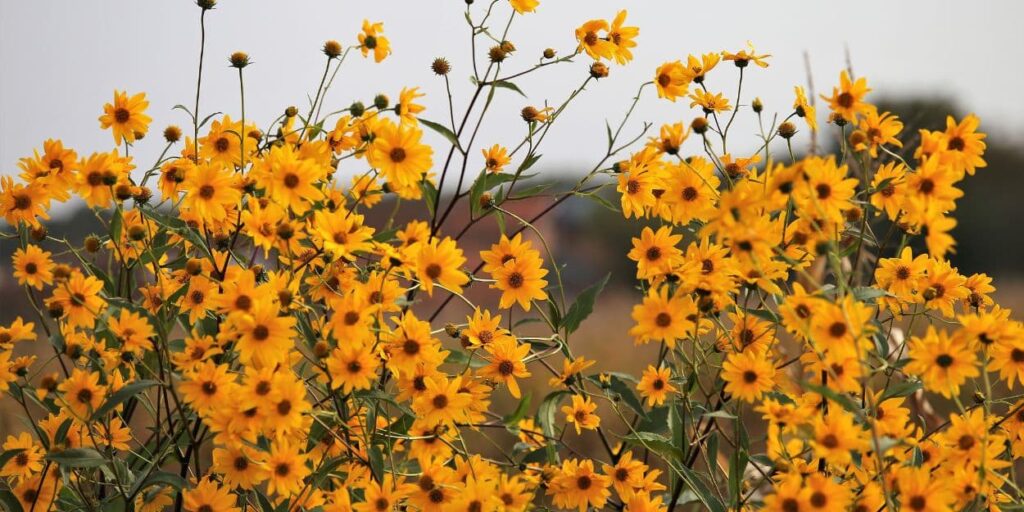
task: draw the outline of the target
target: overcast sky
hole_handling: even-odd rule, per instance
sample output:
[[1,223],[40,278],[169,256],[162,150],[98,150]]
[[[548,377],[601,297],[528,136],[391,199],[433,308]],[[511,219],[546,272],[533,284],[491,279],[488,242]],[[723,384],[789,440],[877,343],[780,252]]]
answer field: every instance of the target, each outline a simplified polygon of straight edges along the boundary
[[[873,0],[850,3],[812,1],[542,0],[537,13],[514,19],[510,38],[520,50],[504,66],[511,72],[532,65],[545,46],[565,54],[574,48],[573,28],[590,18],[612,18],[620,7],[629,8],[629,24],[641,27],[634,61],[588,89],[552,131],[537,169],[582,169],[601,157],[605,119],[619,120],[638,84],[651,78],[657,64],[695,53],[742,48],[749,39],[758,49],[773,54],[770,69],[749,68],[743,104],[754,92],[765,100],[767,111],[789,111],[793,86],[806,84],[803,51],[809,52],[816,91],[830,91],[845,63],[844,48],[848,47],[856,74],[866,76],[876,95],[946,95],[983,118],[983,129],[1004,140],[1024,135],[1024,103],[1019,96],[1024,76],[1018,57],[1024,47],[1019,27],[1024,1]],[[135,149],[139,165],[150,165],[163,146],[159,135],[166,124],[190,125],[185,113],[171,109],[178,102],[192,106],[196,74],[199,9],[190,0],[3,1],[0,9],[0,174],[17,173],[17,158],[28,155],[48,137],[61,138],[81,155],[113,148],[111,133],[100,130],[97,118],[115,88],[149,93],[152,134]],[[327,38],[353,46],[363,18],[383,22],[395,53],[381,65],[351,54],[326,100],[325,112],[384,91],[395,99],[402,86],[421,86],[427,94],[425,118],[441,121],[448,116],[442,83],[428,71],[434,57],[445,56],[452,62],[457,111],[469,100],[469,39],[462,0],[295,0],[222,0],[207,17],[207,56],[201,115],[217,110],[238,116],[238,76],[227,64],[228,54],[239,49],[250,53],[254,64],[246,70],[247,117],[264,127],[289,105],[304,107],[319,81],[325,57],[318,51]],[[586,58],[528,76],[520,84],[532,103],[559,102],[586,76]],[[486,129],[482,131],[474,151],[494,143],[512,145],[523,136],[518,111],[529,102],[509,91],[501,91]],[[656,100],[651,89],[638,109],[636,120],[689,122],[695,114],[684,104]],[[708,88],[735,95],[735,69],[730,66],[713,73]],[[752,134],[754,126],[738,121],[733,133]],[[506,21],[509,7],[502,0],[495,20]],[[474,13],[488,2],[478,0]]]

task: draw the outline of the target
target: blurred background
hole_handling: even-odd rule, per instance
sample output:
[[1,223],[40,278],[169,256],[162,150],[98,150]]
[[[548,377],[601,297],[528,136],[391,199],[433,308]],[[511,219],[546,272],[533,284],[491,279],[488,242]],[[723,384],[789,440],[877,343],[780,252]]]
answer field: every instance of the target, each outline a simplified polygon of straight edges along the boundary
[[[996,278],[997,299],[1010,308],[1024,308],[1024,230],[1019,223],[1024,214],[1024,104],[1015,93],[1024,81],[1024,68],[1014,61],[1022,48],[1019,28],[1024,2],[1006,0],[971,3],[948,0],[883,1],[868,0],[851,4],[824,4],[810,0],[784,2],[722,1],[711,4],[662,0],[542,0],[537,13],[514,18],[509,38],[517,48],[504,70],[527,69],[548,46],[565,56],[575,48],[574,28],[590,18],[612,19],[620,7],[629,9],[628,24],[641,27],[633,63],[612,67],[610,77],[588,87],[553,128],[535,170],[564,188],[604,156],[605,119],[617,124],[640,83],[650,80],[659,64],[691,54],[743,49],[750,40],[760,53],[772,53],[769,69],[749,68],[745,78],[743,104],[756,94],[764,100],[766,112],[789,113],[794,85],[810,87],[818,94],[830,92],[841,70],[850,67],[875,90],[867,99],[901,116],[909,152],[918,128],[943,129],[946,114],[977,113],[988,136],[987,167],[961,184],[966,196],[958,203],[955,263],[963,273],[986,272]],[[194,104],[200,9],[188,0],[90,2],[51,0],[44,2],[0,2],[0,175],[18,174],[17,162],[50,138],[60,138],[81,156],[114,148],[110,132],[100,130],[97,119],[116,88],[149,94],[150,135],[132,150],[139,168],[149,168],[165,145],[158,134],[169,124],[190,125],[187,115],[172,106]],[[221,0],[206,19],[207,43],[200,116],[218,112],[239,116],[237,73],[226,60],[233,51],[247,51],[254,63],[246,69],[246,117],[266,127],[291,104],[304,110],[316,90],[325,62],[319,48],[330,38],[354,46],[363,19],[382,21],[395,53],[380,65],[352,53],[325,99],[325,112],[383,93],[395,100],[402,86],[418,86],[426,93],[424,118],[441,121],[448,117],[443,81],[428,70],[435,57],[449,59],[456,112],[463,110],[471,91],[469,41],[464,0],[305,0],[297,2]],[[640,366],[639,358],[621,358],[628,346],[629,309],[640,297],[630,284],[635,270],[624,257],[639,226],[589,201],[570,200],[543,222],[573,295],[611,271],[612,279],[593,316],[576,337],[589,359]],[[561,102],[585,78],[589,62],[584,58],[528,75],[518,82],[529,99],[501,90],[470,157],[492,144],[515,145],[525,132],[518,113],[524,106]],[[664,102],[648,89],[624,133],[637,134],[643,123],[689,122],[695,115],[686,101]],[[0,324],[31,315],[9,273],[14,242],[3,240],[0,246]],[[96,228],[94,215],[75,201],[55,207],[49,232],[78,241]],[[756,119],[747,110],[738,116],[730,146],[741,157],[757,148]],[[709,77],[708,88],[735,98],[735,67],[723,66]],[[464,245],[469,255],[493,242],[494,227],[483,222]],[[362,161],[347,160],[339,171],[342,178],[361,171]],[[492,25],[504,25],[509,7],[500,1]],[[835,148],[835,129],[826,125],[819,139]],[[795,137],[797,152],[806,151],[810,140],[805,132]],[[448,229],[455,232],[466,221],[464,211],[454,216]],[[466,311],[455,304],[442,319],[459,319]],[[489,2],[479,0],[471,8],[478,19]],[[445,141],[428,130],[427,140],[441,148]],[[684,144],[683,153],[698,151],[697,140]],[[538,211],[547,204],[540,201],[522,207]],[[824,124],[825,108],[819,104],[820,124]],[[532,383],[539,392],[547,377]]]

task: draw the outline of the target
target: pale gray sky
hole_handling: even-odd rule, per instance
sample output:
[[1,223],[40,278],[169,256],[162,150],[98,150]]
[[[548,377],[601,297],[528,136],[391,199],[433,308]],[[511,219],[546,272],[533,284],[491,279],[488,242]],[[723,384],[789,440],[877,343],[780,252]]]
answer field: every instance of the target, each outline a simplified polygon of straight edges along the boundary
[[[511,72],[532,65],[543,48],[554,47],[564,54],[574,47],[573,29],[588,18],[612,18],[619,8],[629,8],[629,24],[641,27],[634,61],[624,68],[613,67],[611,77],[589,88],[552,131],[537,170],[584,167],[599,158],[604,140],[604,118],[619,119],[639,83],[649,80],[658,64],[694,53],[742,48],[747,40],[773,55],[770,69],[749,68],[744,104],[754,92],[764,99],[767,111],[789,111],[793,85],[805,84],[803,52],[809,50],[817,92],[828,92],[845,65],[844,46],[849,46],[856,74],[866,76],[876,95],[942,94],[956,98],[964,109],[981,115],[983,129],[1004,140],[1024,134],[1024,102],[1018,98],[1024,75],[1017,59],[1024,47],[1019,27],[1024,1],[870,0],[853,4],[813,1],[543,0],[537,13],[515,18],[510,37],[519,50],[504,67]],[[17,158],[31,154],[48,137],[61,138],[81,155],[113,148],[111,134],[100,129],[97,119],[115,88],[149,93],[152,135],[135,150],[139,166],[150,165],[163,146],[159,134],[167,124],[189,125],[186,114],[171,109],[176,103],[193,104],[199,9],[190,0],[1,1],[0,10],[0,174],[16,173]],[[443,83],[428,71],[433,57],[445,56],[452,62],[457,111],[469,97],[468,33],[461,0],[305,0],[301,1],[223,0],[207,18],[207,56],[201,116],[217,109],[238,116],[238,77],[226,60],[235,49],[249,52],[255,64],[246,69],[247,117],[264,126],[289,105],[304,106],[319,81],[324,59],[319,49],[328,38],[353,46],[363,18],[384,22],[395,53],[380,66],[351,54],[328,97],[324,111],[384,92],[395,98],[402,86],[421,86],[427,94],[424,117],[440,121],[447,117]],[[585,58],[531,75],[519,83],[534,104],[560,101],[585,77],[587,62]],[[518,112],[528,101],[503,90],[472,154],[493,143],[511,145],[523,137]],[[634,118],[658,123],[692,119],[695,113],[684,104],[658,101],[650,90]],[[735,95],[735,69],[730,66],[713,74],[709,88]],[[754,130],[750,124],[738,121],[733,133]],[[509,7],[501,2],[499,19],[504,23]]]

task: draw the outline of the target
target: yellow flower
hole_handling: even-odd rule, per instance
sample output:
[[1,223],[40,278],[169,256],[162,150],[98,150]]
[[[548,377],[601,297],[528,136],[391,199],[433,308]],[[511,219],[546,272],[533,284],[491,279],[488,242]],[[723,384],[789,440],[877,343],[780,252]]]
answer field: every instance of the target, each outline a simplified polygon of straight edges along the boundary
[[10,176],[2,176],[0,180],[0,213],[9,225],[17,227],[21,221],[33,227],[41,226],[38,218],[49,219],[48,211],[50,198],[46,186],[39,182],[34,182],[27,185],[16,184]]
[[267,490],[270,494],[274,494],[284,497],[297,493],[302,490],[305,477],[309,475],[311,471],[306,464],[307,457],[302,453],[299,445],[294,445],[286,440],[279,440],[271,445],[271,449],[265,465],[269,470],[269,477],[267,481]]
[[534,12],[540,3],[539,0],[509,0],[511,5],[516,12],[520,14],[529,13]]
[[269,299],[257,300],[249,312],[229,317],[229,323],[237,332],[239,336],[236,345],[241,360],[246,363],[254,363],[260,365],[269,365],[286,360],[293,345],[296,320],[293,316],[279,316],[279,307]]
[[212,361],[206,361],[195,368],[179,386],[182,396],[196,411],[205,416],[213,412],[215,408],[220,407],[227,401],[231,400],[237,387],[234,377],[228,373],[229,369],[227,365],[217,364]]
[[104,399],[105,392],[104,387],[99,384],[99,373],[85,371],[77,368],[57,387],[63,395],[63,399],[68,408],[79,418],[89,418],[92,412],[100,406]]
[[643,373],[641,380],[637,385],[637,390],[647,401],[648,406],[652,407],[662,405],[670,393],[673,393],[678,390],[670,384],[671,373],[671,369],[667,367],[656,368],[652,365],[648,365],[647,369]]
[[670,227],[662,226],[656,232],[649,227],[645,227],[641,233],[641,237],[632,239],[633,248],[627,255],[630,259],[637,262],[637,279],[649,279],[672,272],[673,268],[679,265],[682,259],[682,251],[676,246],[682,239],[682,235],[673,235]]
[[49,285],[53,283],[53,263],[50,258],[51,253],[43,250],[37,245],[29,244],[24,249],[20,248],[15,251],[12,262],[14,270],[13,274],[20,285],[33,287],[40,291],[44,285]]
[[758,55],[750,41],[747,44],[749,51],[745,49],[735,53],[726,52],[722,52],[724,60],[731,61],[739,68],[744,68],[751,62],[763,68],[767,68],[768,64],[764,59],[772,56],[768,54]]
[[850,123],[856,122],[858,116],[866,114],[873,110],[873,106],[864,102],[863,97],[872,90],[867,87],[867,80],[862,77],[853,82],[847,71],[843,70],[840,76],[840,86],[833,89],[832,97],[820,96],[823,100],[828,101],[832,111]]
[[767,354],[753,349],[728,354],[722,368],[721,378],[726,382],[725,390],[736,398],[748,402],[752,403],[774,387],[775,367]]
[[282,207],[289,209],[297,215],[301,215],[310,209],[311,203],[321,200],[324,196],[317,183],[322,177],[322,169],[314,160],[303,157],[289,146],[285,145],[272,148],[265,160],[256,164],[256,174],[271,199]]
[[181,205],[182,209],[192,211],[197,217],[205,222],[210,223],[221,221],[227,217],[227,212],[234,209],[241,200],[242,193],[239,187],[238,175],[219,164],[201,164],[190,173],[181,187],[186,193]]
[[495,143],[491,148],[483,150],[482,151],[485,163],[485,167],[489,172],[498,173],[511,161],[507,153],[507,149]]
[[696,306],[690,296],[669,296],[668,287],[664,286],[659,290],[651,290],[642,303],[633,307],[632,315],[635,325],[628,331],[638,344],[654,341],[663,341],[671,348],[675,347],[677,340],[688,338],[693,332],[695,323],[691,316],[696,314]]
[[948,398],[958,394],[960,387],[967,379],[981,375],[977,366],[977,355],[957,336],[950,337],[944,330],[936,330],[934,326],[929,326],[925,337],[912,337],[908,345],[910,362],[905,367],[906,372],[920,377],[926,389],[937,392]]
[[462,251],[453,239],[446,237],[441,241],[435,238],[421,246],[416,257],[416,275],[422,287],[431,295],[435,284],[439,285],[454,293],[461,293],[463,287],[470,279],[460,268],[466,261]]
[[813,132],[817,130],[817,123],[815,107],[811,105],[808,101],[803,87],[799,86],[794,86],[795,96],[795,100],[793,106],[795,114],[799,117],[804,118],[810,128]]
[[677,61],[667,62],[657,68],[654,81],[656,86],[659,98],[664,98],[674,102],[676,98],[687,95],[688,91],[688,86],[690,82],[687,78],[686,71],[681,62]]
[[490,355],[490,363],[479,370],[479,375],[505,384],[508,388],[511,395],[516,398],[522,397],[516,378],[525,378],[531,375],[523,361],[530,352],[530,344],[518,344],[513,337],[506,337],[485,346]]
[[92,276],[85,277],[81,272],[75,272],[70,279],[55,288],[50,302],[61,305],[68,327],[82,327],[91,328],[95,323],[96,318],[107,303],[99,294],[103,287],[103,282]]
[[115,144],[120,145],[123,140],[128,143],[134,143],[137,138],[142,138],[147,132],[149,123],[153,120],[144,113],[149,104],[144,93],[139,93],[129,97],[126,91],[119,91],[115,90],[113,103],[104,104],[104,114],[98,118],[103,129],[111,128]]
[[133,313],[127,309],[121,309],[118,317],[111,317],[108,322],[108,327],[120,342],[122,351],[136,354],[141,356],[146,350],[152,350],[154,346],[151,340],[155,332],[153,328],[145,317],[137,313]]
[[639,35],[639,28],[623,26],[627,15],[627,10],[620,10],[613,20],[608,31],[608,40],[613,44],[613,56],[618,64],[622,65],[632,60],[633,56],[630,49],[636,46],[635,38]]
[[44,453],[40,446],[33,440],[30,434],[23,432],[16,437],[9,435],[1,448],[6,451],[13,450],[22,450],[7,461],[0,470],[0,476],[9,477],[14,477],[21,480],[41,471]]
[[571,459],[565,460],[550,483],[547,491],[547,495],[553,495],[554,504],[558,507],[564,509],[578,508],[579,512],[584,512],[591,507],[598,510],[603,508],[611,494],[608,488],[611,484],[610,477],[597,473],[594,468],[593,461],[587,459],[581,460]]
[[259,132],[254,124],[243,126],[241,121],[232,121],[230,116],[226,115],[213,121],[207,135],[198,139],[200,157],[214,163],[221,164],[228,167],[241,166],[244,158],[245,163],[250,162],[257,148],[258,140],[249,134]]
[[715,68],[720,61],[721,57],[719,53],[704,53],[699,59],[693,55],[688,55],[687,59],[687,63],[684,70],[684,75],[687,80],[699,84],[703,83],[708,72]]
[[607,33],[610,27],[607,21],[596,19],[588,21],[575,30],[575,35],[579,44],[577,52],[584,52],[592,58],[596,60],[607,59],[611,60],[614,56],[616,51],[616,47],[612,42],[608,40]]
[[530,311],[532,301],[543,301],[547,299],[547,294],[544,290],[548,283],[543,277],[549,272],[542,267],[542,261],[536,251],[531,251],[513,258],[506,262],[499,268],[493,271],[492,276],[495,282],[489,287],[503,291],[498,306],[503,309],[509,308],[516,302],[526,311]]
[[840,467],[850,463],[855,452],[862,452],[867,450],[869,446],[866,431],[854,423],[853,415],[837,408],[817,418],[814,424],[814,433],[813,444],[816,457],[824,459],[833,466]]
[[982,157],[986,148],[986,143],[982,141],[987,135],[976,131],[980,124],[980,119],[973,114],[969,114],[958,124],[952,116],[947,117],[946,130],[941,136],[948,154],[953,156],[953,167],[960,173],[965,172],[970,175],[974,175],[976,168],[988,166]]
[[413,400],[412,407],[422,421],[429,425],[445,425],[452,427],[458,422],[463,421],[466,417],[471,401],[470,395],[461,391],[462,377],[448,379],[442,376],[437,376],[425,379],[425,391]]
[[728,99],[724,97],[722,93],[712,93],[701,88],[688,96],[691,100],[690,107],[700,106],[706,115],[733,110],[730,105]]
[[363,56],[367,57],[371,51],[374,57],[375,62],[380,63],[391,53],[390,41],[383,34],[383,22],[370,23],[368,20],[364,20],[362,26],[362,31],[358,36],[360,50]]
[[425,96],[423,93],[419,93],[419,87],[407,88],[403,87],[400,93],[399,102],[395,107],[395,112],[399,115],[401,124],[406,125],[414,125],[418,124],[417,115],[426,108],[422,105],[413,103],[417,98]]
[[858,140],[853,149],[859,151],[867,150],[872,157],[878,157],[878,148],[887,144],[897,147],[902,147],[902,143],[897,137],[903,128],[903,123],[899,121],[898,117],[888,112],[878,114],[877,110],[871,110],[859,121],[859,133],[863,135],[863,140]]
[[376,371],[380,362],[379,358],[374,355],[369,346],[342,346],[335,349],[327,359],[326,363],[331,381],[332,387],[341,389],[346,393],[359,389],[370,389],[376,377]]
[[367,160],[371,166],[379,170],[390,184],[400,187],[417,187],[433,163],[432,158],[433,151],[431,147],[421,142],[422,130],[413,126],[396,125],[388,120],[381,122],[376,136],[367,152]]
[[235,506],[236,496],[232,494],[228,488],[219,486],[212,478],[204,478],[192,489],[185,489],[182,493],[184,509],[188,512],[239,512],[239,508]]
[[565,414],[566,422],[573,424],[578,435],[583,429],[590,430],[597,429],[601,422],[600,415],[593,414],[598,405],[587,396],[583,396],[578,394],[574,394],[571,401],[571,405],[562,406],[561,411]]

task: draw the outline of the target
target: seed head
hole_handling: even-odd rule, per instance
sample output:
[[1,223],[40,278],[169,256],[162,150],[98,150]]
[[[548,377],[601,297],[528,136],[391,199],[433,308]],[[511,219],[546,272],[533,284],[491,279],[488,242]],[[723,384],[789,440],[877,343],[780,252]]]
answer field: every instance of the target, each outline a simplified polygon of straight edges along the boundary
[[329,59],[333,59],[337,58],[341,55],[342,51],[342,45],[338,41],[334,40],[327,40],[324,44],[322,51]]
[[507,52],[503,49],[501,45],[497,45],[490,48],[488,52],[489,59],[493,63],[500,63],[504,61],[507,56]]
[[539,112],[535,107],[531,106],[527,106],[522,109],[521,114],[522,118],[527,122],[532,122],[536,121],[539,114]]
[[165,139],[168,143],[174,143],[180,140],[182,133],[181,129],[175,125],[169,125],[164,129],[163,135]]
[[84,248],[87,252],[91,253],[95,253],[99,251],[101,244],[100,239],[95,235],[89,234],[84,240]]
[[440,76],[446,75],[450,72],[451,68],[450,64],[445,58],[439,57],[432,62],[431,67],[432,71],[436,74]]
[[789,139],[795,135],[797,130],[795,124],[787,121],[781,124],[778,128],[778,134],[785,139]]

